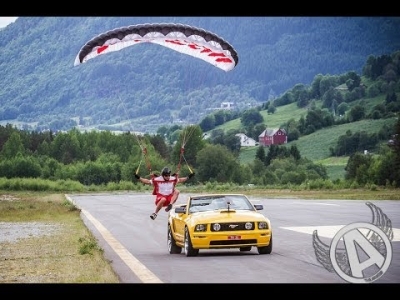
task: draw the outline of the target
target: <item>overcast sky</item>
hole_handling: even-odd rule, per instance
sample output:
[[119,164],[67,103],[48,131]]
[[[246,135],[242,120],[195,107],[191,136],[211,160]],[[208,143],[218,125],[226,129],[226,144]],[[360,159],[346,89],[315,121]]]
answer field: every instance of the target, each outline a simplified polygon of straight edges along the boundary
[[6,27],[9,24],[13,22],[18,18],[16,17],[0,17],[0,28]]

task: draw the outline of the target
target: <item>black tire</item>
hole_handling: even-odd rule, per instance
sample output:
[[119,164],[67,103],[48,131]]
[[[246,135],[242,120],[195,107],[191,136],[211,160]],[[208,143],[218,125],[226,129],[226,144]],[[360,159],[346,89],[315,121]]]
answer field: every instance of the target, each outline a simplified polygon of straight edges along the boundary
[[251,248],[253,247],[249,246],[247,247],[240,247],[240,251],[242,252],[251,251]]
[[257,247],[258,253],[261,254],[271,254],[273,245],[272,234],[271,237],[269,245],[264,247]]
[[199,252],[199,249],[194,249],[191,242],[190,235],[188,231],[187,227],[185,228],[184,243],[184,252],[187,257],[190,257],[197,256]]
[[168,224],[168,229],[167,240],[168,250],[170,254],[179,254],[182,252],[182,248],[176,245],[176,242],[174,238],[172,233],[170,224]]

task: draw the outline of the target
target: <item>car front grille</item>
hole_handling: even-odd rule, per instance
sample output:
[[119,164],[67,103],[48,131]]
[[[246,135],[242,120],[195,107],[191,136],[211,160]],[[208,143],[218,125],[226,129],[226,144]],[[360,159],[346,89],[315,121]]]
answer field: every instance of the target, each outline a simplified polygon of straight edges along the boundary
[[247,240],[226,240],[210,241],[210,246],[223,246],[236,245],[241,244],[239,245],[257,244],[257,240],[255,239],[249,239]]
[[[245,228],[245,224],[249,222],[235,222],[233,223],[218,223],[221,225],[221,229],[217,231],[219,232],[228,231],[237,231],[246,230],[250,231],[255,229],[255,225],[254,222],[250,222],[252,223],[252,229],[249,229],[251,230]],[[213,232],[218,232],[213,229],[213,227],[214,223],[212,223],[210,227],[210,230]]]

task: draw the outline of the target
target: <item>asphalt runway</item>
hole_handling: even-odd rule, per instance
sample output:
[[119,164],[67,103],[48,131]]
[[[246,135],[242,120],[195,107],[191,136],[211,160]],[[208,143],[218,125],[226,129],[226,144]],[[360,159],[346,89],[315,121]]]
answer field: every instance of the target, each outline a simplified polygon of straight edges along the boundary
[[[68,199],[81,209],[81,216],[86,225],[96,237],[106,256],[111,262],[122,283],[350,283],[334,271],[330,272],[317,260],[312,233],[316,229],[321,242],[329,246],[340,229],[354,223],[371,223],[374,217],[366,201],[360,200],[320,200],[249,198],[255,201],[260,201],[264,206],[262,213],[271,220],[273,231],[273,249],[271,255],[259,255],[254,247],[250,252],[241,252],[237,249],[221,250],[200,250],[198,257],[187,257],[183,254],[169,254],[167,246],[167,213],[162,210],[154,222],[149,216],[154,210],[154,196],[149,193],[132,193],[115,194],[81,194],[67,195]],[[378,274],[378,279],[371,279],[375,283],[400,283],[400,206],[398,201],[387,200],[371,201],[383,212],[391,222],[393,237],[390,241],[390,247],[383,271]],[[177,203],[185,203],[188,194],[181,194]]]

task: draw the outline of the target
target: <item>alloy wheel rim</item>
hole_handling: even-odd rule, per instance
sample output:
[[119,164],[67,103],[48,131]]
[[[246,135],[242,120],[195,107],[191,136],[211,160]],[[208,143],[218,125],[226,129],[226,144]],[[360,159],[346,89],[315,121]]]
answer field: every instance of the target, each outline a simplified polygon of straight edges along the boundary
[[187,254],[188,250],[188,241],[187,234],[185,234],[185,241],[184,246],[185,254]]
[[169,229],[168,234],[168,240],[167,241],[168,245],[168,249],[171,250],[171,244],[172,246],[171,237],[171,232]]

